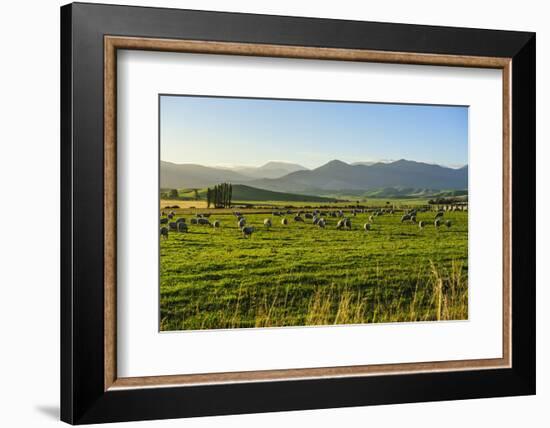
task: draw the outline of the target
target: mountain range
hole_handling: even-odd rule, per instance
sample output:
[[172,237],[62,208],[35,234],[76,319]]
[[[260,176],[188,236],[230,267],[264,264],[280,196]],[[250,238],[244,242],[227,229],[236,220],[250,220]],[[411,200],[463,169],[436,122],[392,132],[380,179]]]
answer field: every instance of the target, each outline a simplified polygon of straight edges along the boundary
[[403,188],[463,190],[468,188],[468,165],[458,169],[402,159],[394,162],[360,163],[350,164],[337,160],[333,160],[317,168],[309,170],[300,165],[281,162],[270,162],[258,168],[240,167],[230,168],[218,168],[192,164],[177,164],[161,161],[161,188],[201,188],[227,181],[236,184],[244,184],[262,189],[281,192],[304,193],[315,195],[348,191],[353,193],[382,188]]

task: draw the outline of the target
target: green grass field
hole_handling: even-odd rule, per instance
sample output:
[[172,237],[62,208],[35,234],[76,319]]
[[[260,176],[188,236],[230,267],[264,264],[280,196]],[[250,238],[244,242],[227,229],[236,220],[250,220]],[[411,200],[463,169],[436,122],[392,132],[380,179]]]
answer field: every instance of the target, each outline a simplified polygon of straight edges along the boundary
[[[371,231],[365,232],[362,225],[368,221],[369,212],[352,217],[352,230],[335,230],[337,218],[327,217],[326,229],[320,229],[308,220],[304,223],[295,222],[292,215],[287,215],[288,226],[281,225],[281,218],[254,210],[240,210],[246,217],[247,225],[257,228],[251,238],[244,238],[230,210],[177,209],[177,217],[185,217],[189,226],[189,233],[170,232],[168,239],[160,239],[160,264],[161,330],[209,329],[290,326],[468,319],[467,241],[468,212],[447,212],[443,218],[453,221],[450,228],[442,226],[438,231],[433,224],[434,212],[418,213],[417,221],[426,220],[429,224],[421,231],[417,224],[399,222],[403,212],[376,217]],[[197,211],[212,213],[209,221],[220,220],[220,229],[190,224],[190,217]],[[273,226],[269,230],[262,225],[265,218],[272,218]]]

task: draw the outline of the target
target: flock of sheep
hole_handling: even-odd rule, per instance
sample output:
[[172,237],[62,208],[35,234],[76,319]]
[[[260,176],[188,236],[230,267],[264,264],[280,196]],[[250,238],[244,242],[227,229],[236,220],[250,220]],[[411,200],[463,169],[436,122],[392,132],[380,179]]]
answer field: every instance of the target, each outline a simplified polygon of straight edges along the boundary
[[[263,227],[270,229],[273,225],[272,217],[282,217],[280,221],[281,225],[285,226],[289,224],[288,216],[292,216],[294,222],[302,222],[311,221],[312,224],[322,229],[326,227],[328,223],[325,217],[331,217],[338,218],[335,228],[338,230],[352,230],[352,225],[351,218],[363,213],[370,212],[369,221],[362,226],[365,232],[372,230],[376,217],[387,214],[394,215],[394,209],[377,209],[373,210],[359,209],[351,209],[348,217],[344,210],[322,211],[315,209],[310,212],[295,211],[290,210],[282,211],[274,211],[271,218],[265,218],[263,221]],[[182,217],[175,219],[176,214],[173,210],[166,214],[163,210],[160,220],[160,236],[167,240],[170,231],[179,232],[187,232],[189,229],[185,218]],[[417,224],[421,230],[429,224],[424,220],[417,222],[416,217],[419,212],[426,212],[426,209],[413,209],[405,211],[401,218],[401,223],[410,223]],[[240,212],[234,212],[238,227],[244,238],[250,238],[255,231],[255,227],[247,225],[246,217]],[[194,217],[190,219],[190,224],[210,226],[214,228],[220,228],[222,223],[218,220],[210,221],[210,214],[198,214]],[[443,221],[445,210],[439,210],[435,215],[433,224],[437,230],[444,224],[449,229],[452,225],[450,220]]]

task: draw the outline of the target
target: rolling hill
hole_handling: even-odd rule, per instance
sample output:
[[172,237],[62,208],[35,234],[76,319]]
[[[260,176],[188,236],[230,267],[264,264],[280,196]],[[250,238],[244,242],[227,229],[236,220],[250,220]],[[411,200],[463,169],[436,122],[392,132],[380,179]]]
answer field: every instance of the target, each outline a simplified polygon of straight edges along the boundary
[[[234,202],[245,201],[278,201],[301,202],[334,202],[338,199],[333,198],[317,196],[278,192],[255,188],[247,185],[239,184],[232,184],[232,199]],[[181,191],[180,192],[180,196],[187,197],[190,199],[195,199],[195,191],[190,189]],[[206,195],[207,189],[205,188],[198,191],[199,195],[201,199],[206,199]]]
[[395,199],[406,198],[429,198],[434,197],[467,196],[467,190],[461,190],[443,191],[439,189],[412,188],[392,187],[375,189],[363,193],[362,196],[372,198],[391,198]]

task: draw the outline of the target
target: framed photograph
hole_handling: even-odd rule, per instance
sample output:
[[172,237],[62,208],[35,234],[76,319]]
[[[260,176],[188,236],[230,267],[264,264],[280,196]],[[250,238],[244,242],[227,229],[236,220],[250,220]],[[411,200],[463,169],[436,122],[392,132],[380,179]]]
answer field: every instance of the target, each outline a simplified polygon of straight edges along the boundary
[[77,424],[535,394],[535,37],[533,33],[75,3],[61,8],[61,153],[62,159],[61,420]]

